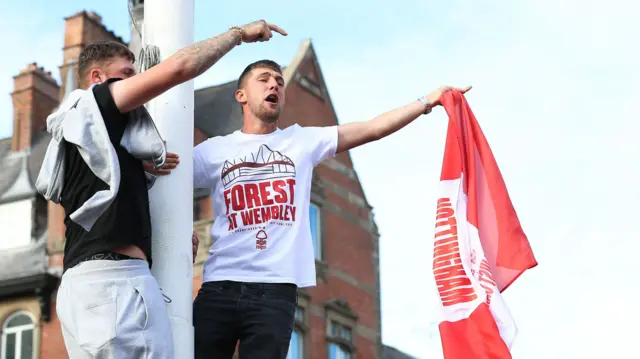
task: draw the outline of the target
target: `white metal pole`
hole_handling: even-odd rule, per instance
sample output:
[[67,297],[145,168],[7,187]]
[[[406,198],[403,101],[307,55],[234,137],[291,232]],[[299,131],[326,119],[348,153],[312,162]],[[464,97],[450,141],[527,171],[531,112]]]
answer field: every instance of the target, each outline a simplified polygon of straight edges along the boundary
[[[152,273],[158,281],[166,300],[174,342],[175,359],[192,359],[194,348],[192,313],[193,272],[191,238],[193,230],[193,164],[192,159],[194,119],[194,85],[192,80],[175,87],[148,103],[148,109],[167,145],[168,151],[179,154],[180,163],[171,175],[158,178],[150,193],[150,204],[153,232],[153,260]],[[144,4],[144,35],[146,44],[158,46],[162,61],[180,49],[193,43],[194,33],[194,0],[146,0]]]

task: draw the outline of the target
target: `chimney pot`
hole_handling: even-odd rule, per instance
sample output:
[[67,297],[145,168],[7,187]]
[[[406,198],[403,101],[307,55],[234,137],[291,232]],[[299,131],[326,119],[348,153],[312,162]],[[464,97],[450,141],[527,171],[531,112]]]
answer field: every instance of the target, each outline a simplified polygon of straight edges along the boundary
[[11,95],[14,109],[14,129],[12,139],[12,150],[19,151],[27,149],[31,147],[31,140],[33,133],[46,127],[46,118],[54,109],[58,104],[57,96],[59,92],[59,86],[49,73],[45,73],[44,68],[37,65],[34,61],[25,68],[21,70],[19,75],[14,76],[14,90]]
[[97,14],[97,13],[93,11],[89,11],[88,13],[87,11],[87,16],[92,19],[101,24],[102,24],[102,20],[101,16]]

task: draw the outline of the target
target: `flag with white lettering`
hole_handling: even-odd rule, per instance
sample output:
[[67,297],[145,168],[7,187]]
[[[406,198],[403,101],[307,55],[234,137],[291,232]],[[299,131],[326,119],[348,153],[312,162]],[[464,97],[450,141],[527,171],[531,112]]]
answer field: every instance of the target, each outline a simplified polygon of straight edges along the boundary
[[525,271],[537,265],[532,250],[520,224],[495,159],[483,133],[464,97],[460,92],[452,91],[442,95],[442,103],[449,117],[449,122],[437,206],[433,259],[433,271],[443,315],[439,327],[444,359],[511,359],[510,348],[517,333],[517,328],[503,299],[501,293]]

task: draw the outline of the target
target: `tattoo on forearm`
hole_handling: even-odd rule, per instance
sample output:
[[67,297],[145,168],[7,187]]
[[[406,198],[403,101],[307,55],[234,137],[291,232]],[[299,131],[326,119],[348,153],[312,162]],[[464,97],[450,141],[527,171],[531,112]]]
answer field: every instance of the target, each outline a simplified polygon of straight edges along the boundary
[[200,75],[206,71],[221,58],[237,45],[240,39],[240,34],[236,31],[229,31],[218,36],[195,43],[178,51],[174,56],[178,59],[188,59],[187,65],[189,72],[195,77]]

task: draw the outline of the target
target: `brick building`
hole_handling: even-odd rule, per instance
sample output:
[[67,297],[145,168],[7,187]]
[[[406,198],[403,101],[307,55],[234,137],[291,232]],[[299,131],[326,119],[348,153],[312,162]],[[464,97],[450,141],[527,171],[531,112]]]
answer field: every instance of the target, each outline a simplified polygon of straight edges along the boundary
[[[49,73],[35,63],[29,65],[14,77],[14,90],[11,94],[14,108],[14,132],[12,138],[0,140],[0,226],[11,229],[0,238],[0,262],[4,266],[0,275],[0,357],[17,359],[32,358],[67,358],[55,310],[55,295],[61,272],[64,237],[63,211],[61,207],[45,201],[35,190],[34,186],[50,137],[44,130],[46,117],[57,105],[64,94],[77,87],[76,62],[83,47],[96,40],[123,40],[106,28],[98,14],[82,11],[64,19],[64,44],[60,76],[62,83],[58,84]],[[382,358],[378,248],[378,235],[371,208],[367,201],[348,153],[344,153],[319,165],[314,174],[311,211],[313,240],[316,248],[317,287],[299,291],[299,305],[291,348],[290,358]],[[281,126],[286,127],[296,122],[303,126],[337,124],[337,119],[311,41],[302,41],[298,52],[285,69],[287,103],[281,117]],[[197,90],[195,94],[195,145],[209,137],[227,134],[241,127],[242,119],[239,105],[234,101],[235,81]],[[194,227],[200,235],[201,243],[195,266],[194,295],[200,285],[202,268],[210,242],[209,230],[213,221],[212,204],[208,191],[195,191],[194,196]],[[142,17],[141,1],[134,1],[134,17]],[[132,36],[132,48],[138,47],[136,37]]]

